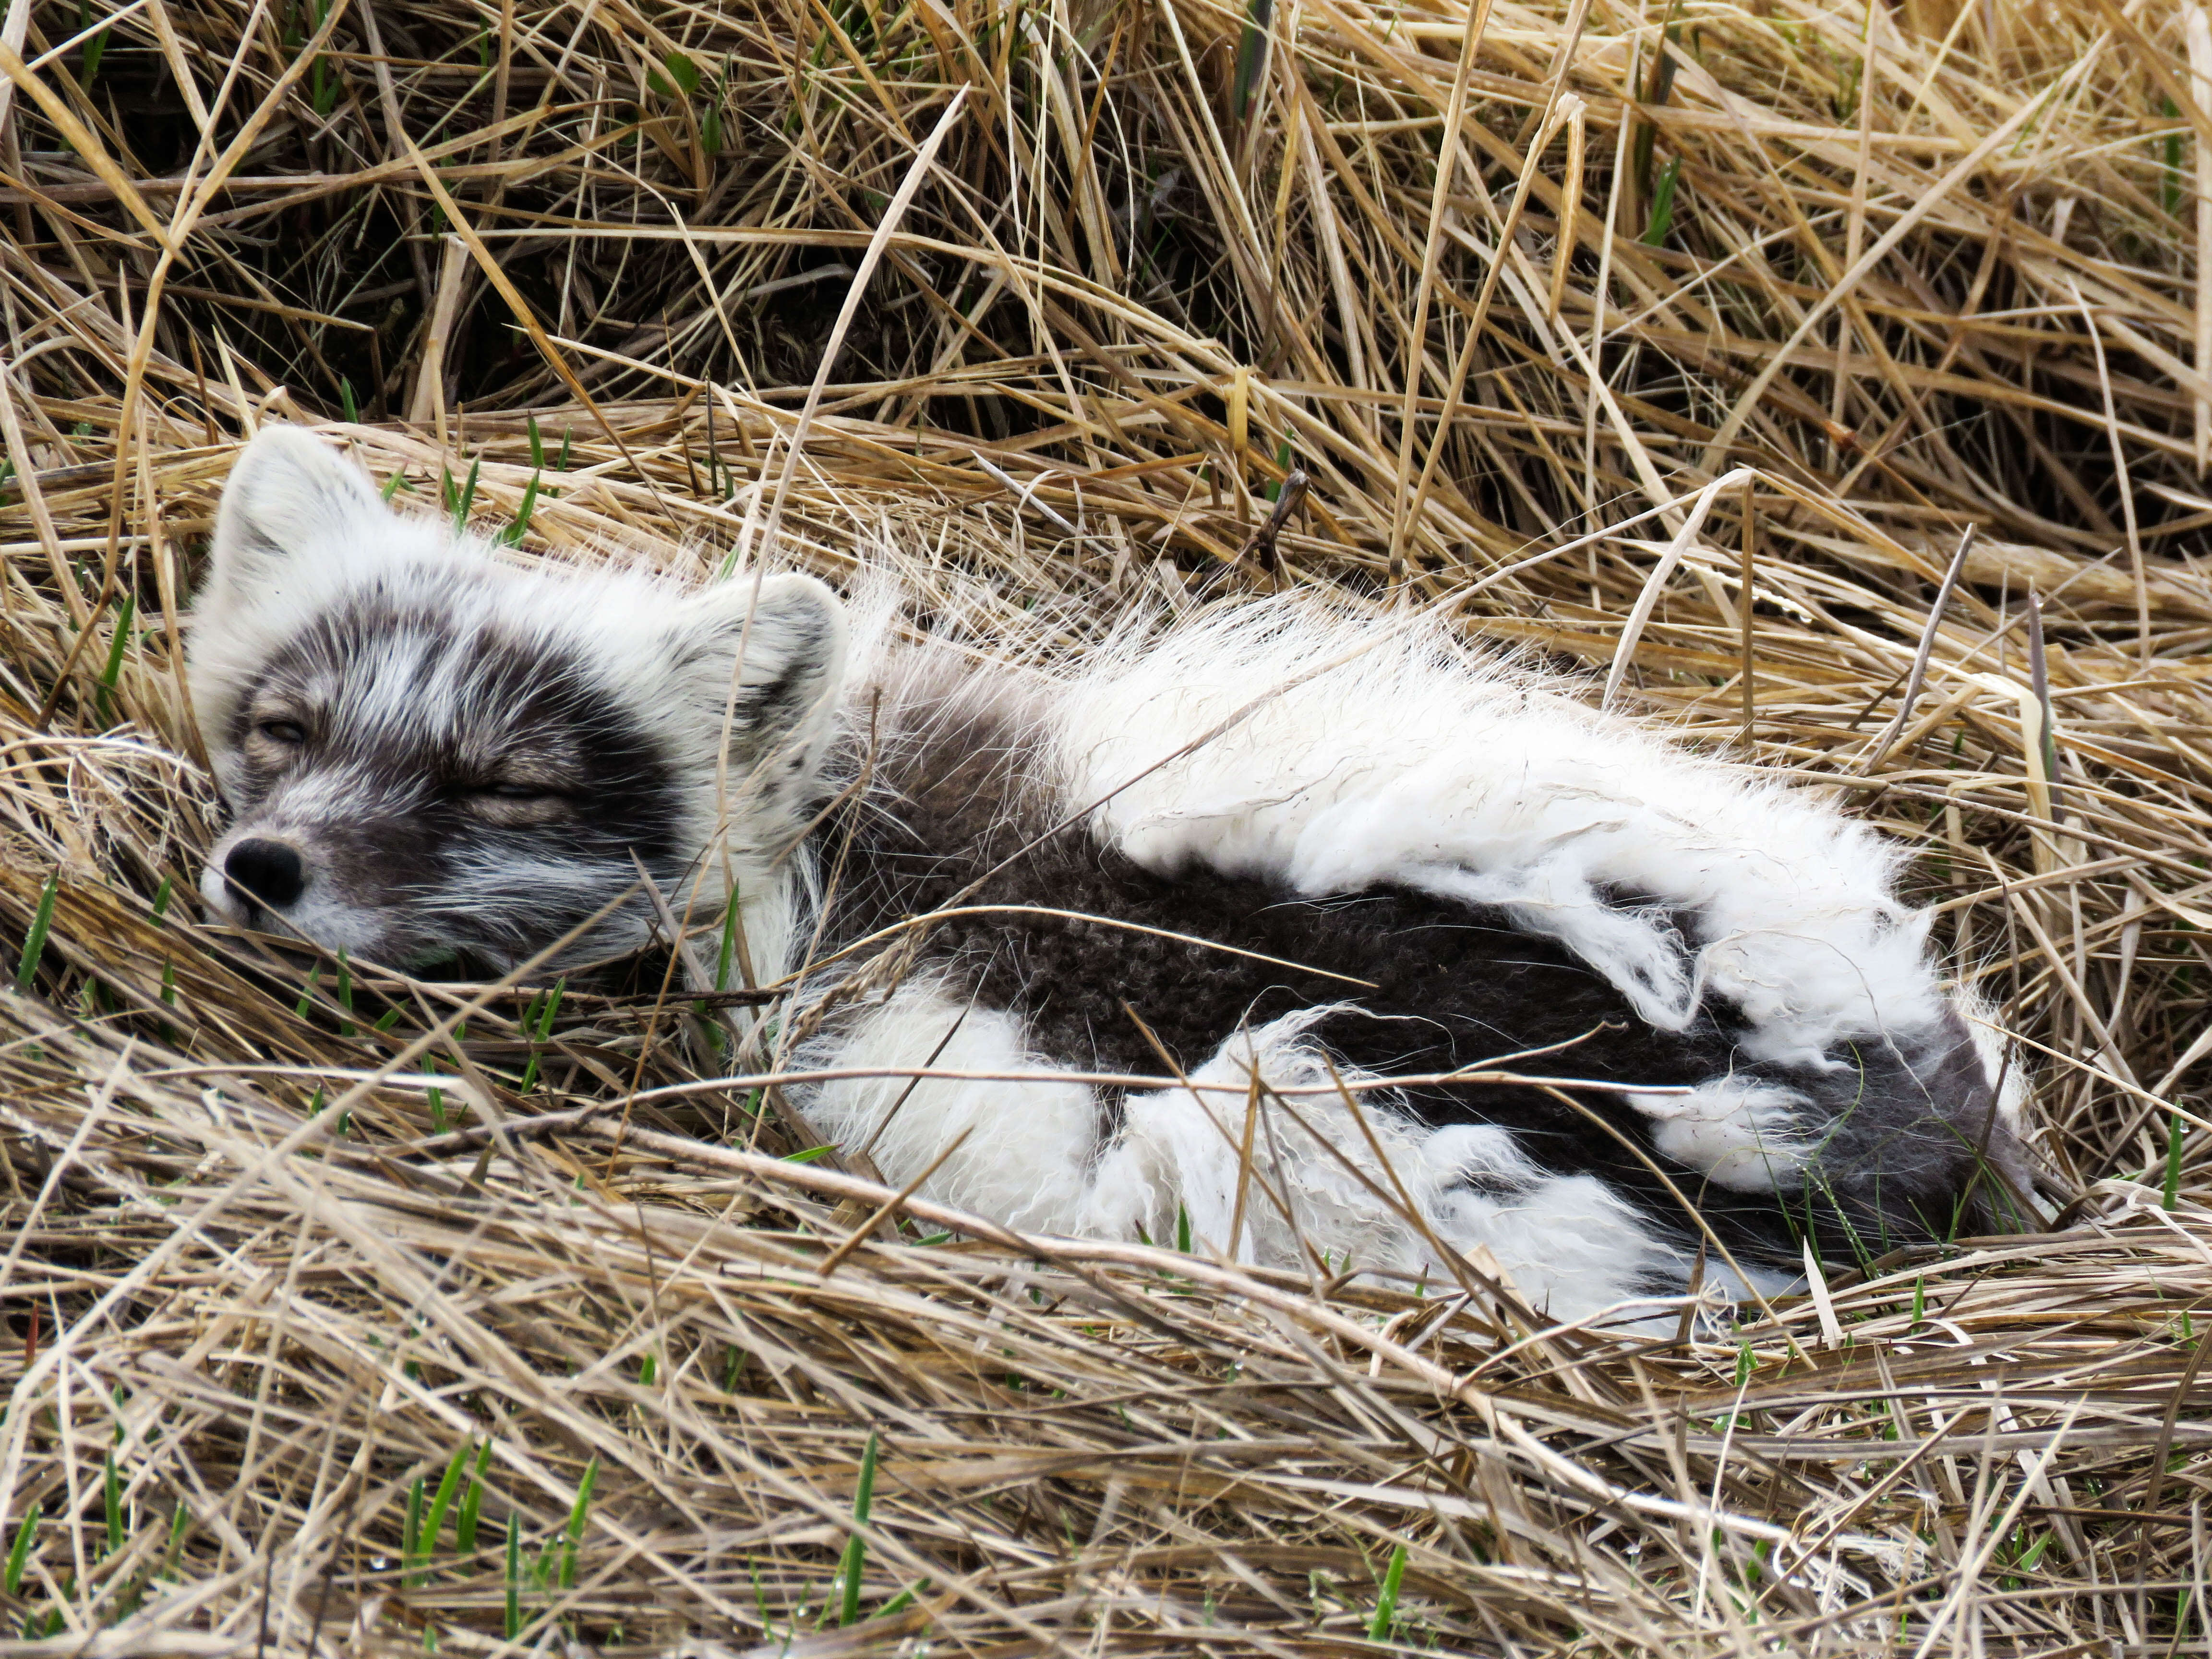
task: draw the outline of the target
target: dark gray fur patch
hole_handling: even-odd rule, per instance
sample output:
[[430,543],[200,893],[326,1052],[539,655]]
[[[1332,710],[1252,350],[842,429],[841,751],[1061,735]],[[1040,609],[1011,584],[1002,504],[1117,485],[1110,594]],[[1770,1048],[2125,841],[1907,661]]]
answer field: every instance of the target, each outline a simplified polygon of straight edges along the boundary
[[1839,1052],[1830,1071],[1745,1062],[1728,1007],[1678,1035],[1648,1027],[1609,982],[1556,942],[1516,929],[1501,913],[1388,887],[1313,902],[1267,882],[1197,871],[1163,878],[1069,830],[1015,858],[1053,820],[1020,786],[1033,763],[1011,728],[988,717],[927,712],[878,737],[874,795],[829,823],[819,836],[823,868],[839,867],[829,933],[842,940],[951,904],[1030,906],[1115,917],[1375,982],[1373,990],[1194,945],[1053,916],[1000,914],[951,919],[934,927],[927,958],[981,1005],[1019,1012],[1038,1051],[1072,1066],[1160,1076],[1167,1070],[1130,1008],[1180,1067],[1199,1066],[1237,1030],[1322,1003],[1357,1003],[1316,1030],[1342,1061],[1384,1076],[1443,1073],[1557,1042],[1571,1048],[1507,1069],[1626,1085],[1691,1085],[1733,1072],[1803,1093],[1823,1156],[1802,1189],[1768,1197],[1726,1192],[1656,1152],[1650,1121],[1612,1093],[1577,1092],[1581,1110],[1535,1087],[1455,1085],[1413,1091],[1412,1103],[1429,1121],[1499,1124],[1534,1162],[1554,1172],[1599,1175],[1677,1237],[1698,1237],[1682,1212],[1686,1198],[1734,1251],[1796,1271],[1806,1224],[1829,1258],[1844,1261],[1987,1225],[2003,1199],[2001,1182],[1978,1172],[1984,1143],[2003,1137],[1978,1055],[1955,1015],[1937,1030]]

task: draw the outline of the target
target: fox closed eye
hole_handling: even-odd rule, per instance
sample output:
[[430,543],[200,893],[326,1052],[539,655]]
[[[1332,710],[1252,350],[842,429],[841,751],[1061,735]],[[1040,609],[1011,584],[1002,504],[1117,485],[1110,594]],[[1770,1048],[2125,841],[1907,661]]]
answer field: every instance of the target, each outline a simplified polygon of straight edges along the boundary
[[557,785],[516,779],[473,781],[453,789],[453,796],[463,809],[488,823],[519,829],[568,818],[573,813],[575,797]]
[[307,734],[303,726],[295,721],[280,719],[271,719],[259,721],[255,727],[257,734],[274,743],[287,746],[300,746],[307,741]]

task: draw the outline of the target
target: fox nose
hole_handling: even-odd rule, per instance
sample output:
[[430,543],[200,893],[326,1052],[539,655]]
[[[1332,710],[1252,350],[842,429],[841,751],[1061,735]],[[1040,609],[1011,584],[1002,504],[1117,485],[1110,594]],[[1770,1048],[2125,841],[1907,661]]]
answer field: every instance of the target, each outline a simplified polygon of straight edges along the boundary
[[234,848],[224,860],[224,872],[231,883],[270,908],[288,907],[298,898],[307,884],[306,869],[297,850],[284,843],[265,839],[249,839]]

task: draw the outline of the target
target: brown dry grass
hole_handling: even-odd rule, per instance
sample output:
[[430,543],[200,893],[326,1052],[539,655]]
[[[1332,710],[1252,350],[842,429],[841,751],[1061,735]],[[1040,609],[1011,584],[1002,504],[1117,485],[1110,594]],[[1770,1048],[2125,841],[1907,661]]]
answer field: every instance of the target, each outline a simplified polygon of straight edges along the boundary
[[[0,970],[50,912],[0,1029],[7,1212],[0,1477],[1,1650],[62,1655],[531,1647],[827,1652],[1246,1651],[2203,1653],[2212,1444],[2200,1343],[2212,1276],[2212,1118],[2204,1112],[2212,748],[2203,465],[2212,434],[2212,229],[2195,196],[2212,150],[2184,8],[1496,5],[1474,52],[1462,4],[1297,0],[1266,23],[1210,3],[513,6],[101,2],[7,11],[0,146]],[[2063,1234],[1889,1258],[1723,1340],[1637,1344],[1550,1329],[1482,1287],[1429,1302],[1237,1271],[1158,1249],[1017,1241],[804,1162],[741,1091],[635,1098],[714,1070],[696,1031],[658,1003],[434,986],[288,967],[194,923],[186,902],[212,814],[175,668],[176,619],[233,447],[271,415],[318,418],[429,505],[448,466],[495,527],[539,480],[528,550],[640,546],[677,565],[764,542],[833,576],[888,533],[923,585],[983,582],[1008,612],[1050,597],[1077,634],[1116,607],[1276,579],[1238,552],[1288,466],[1315,481],[1280,543],[1285,579],[1459,597],[1469,625],[1593,665],[1700,738],[1838,788],[1911,842],[1943,936],[2032,1056],[2046,1152],[2082,1197]],[[839,1573],[860,1539],[859,1623],[842,1625]],[[1979,536],[1947,604],[1936,592],[1966,526]],[[850,319],[837,313],[872,240],[881,257]]]

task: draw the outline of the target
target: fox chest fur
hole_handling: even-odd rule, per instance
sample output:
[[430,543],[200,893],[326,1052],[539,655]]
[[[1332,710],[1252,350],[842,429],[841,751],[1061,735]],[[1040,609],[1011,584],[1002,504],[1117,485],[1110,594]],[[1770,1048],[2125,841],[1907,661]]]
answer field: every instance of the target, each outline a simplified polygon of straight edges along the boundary
[[258,439],[229,485],[192,640],[193,690],[234,824],[214,849],[203,892],[216,915],[403,966],[605,957],[648,938],[638,871],[702,919],[736,903],[759,972],[789,981],[805,1111],[842,1146],[945,1201],[1038,1232],[1168,1238],[1255,1261],[1436,1279],[1477,1247],[1555,1316],[1643,1317],[1691,1289],[1781,1288],[1814,1248],[1844,1260],[1977,1226],[2019,1201],[2031,1175],[2013,1127],[2017,1085],[1971,1007],[1945,989],[1921,918],[1895,897],[1896,851],[1823,803],[1683,751],[1413,619],[1358,617],[1294,598],[1125,628],[1083,653],[991,653],[851,633],[837,598],[807,578],[745,578],[684,595],[642,576],[526,570],[388,512],[363,477],[301,433]]

